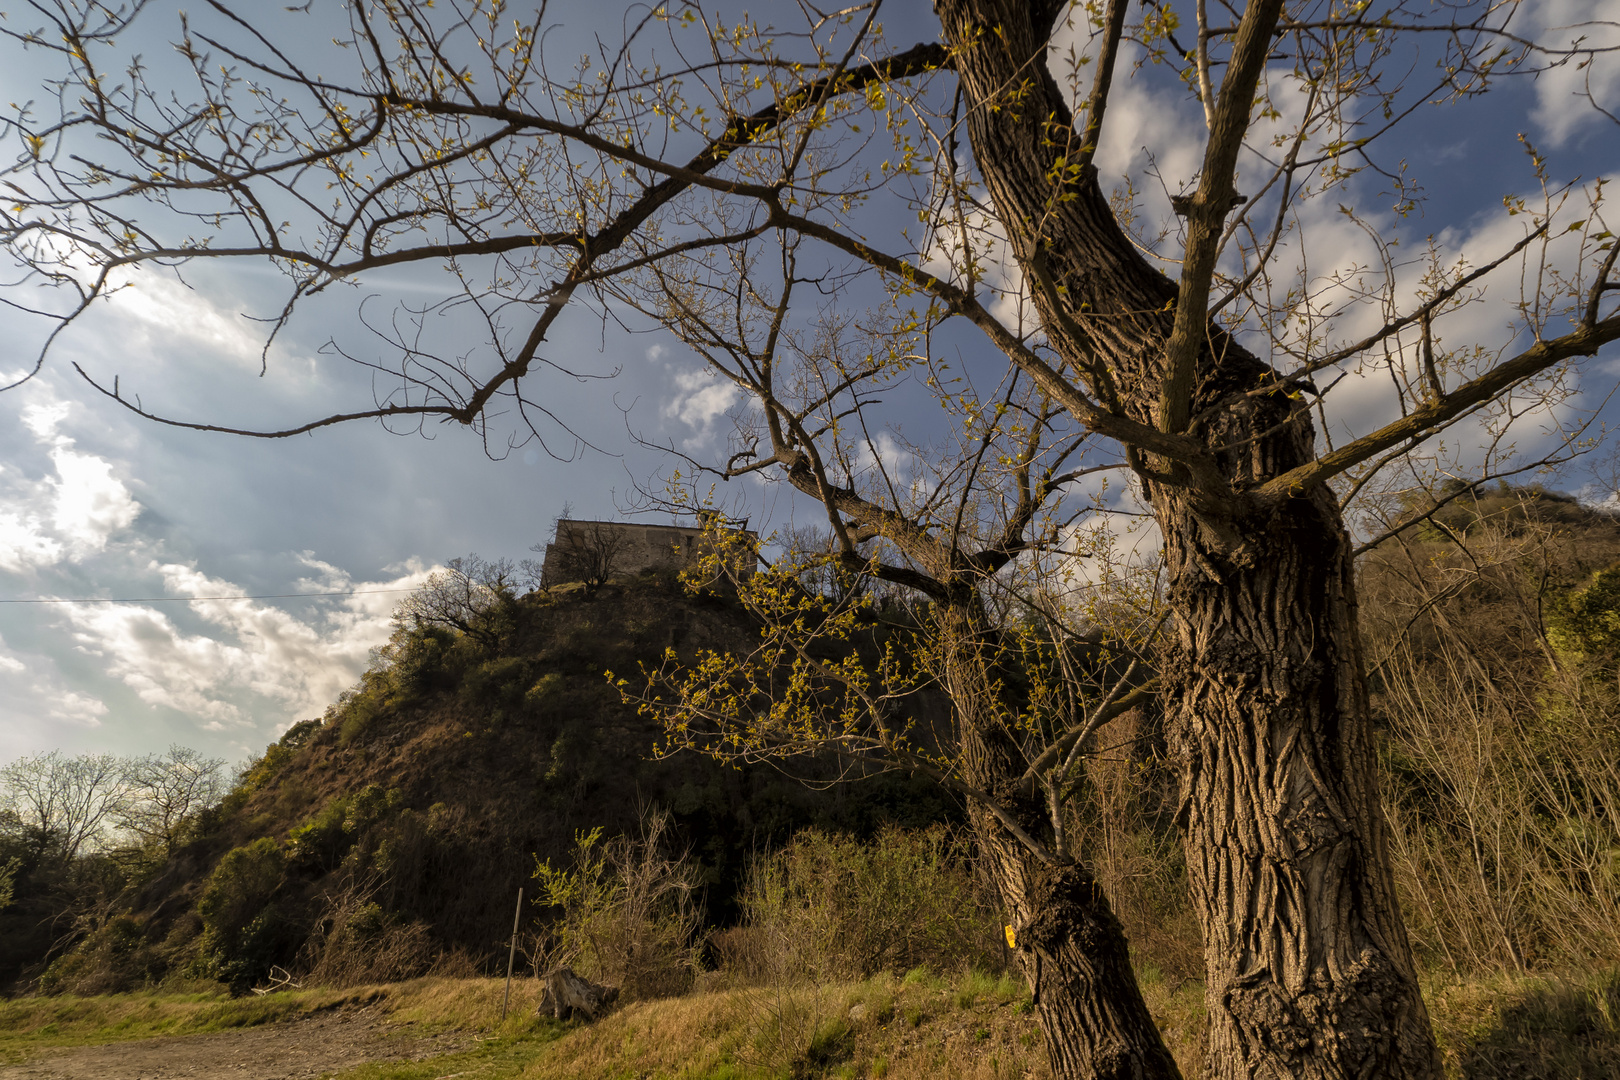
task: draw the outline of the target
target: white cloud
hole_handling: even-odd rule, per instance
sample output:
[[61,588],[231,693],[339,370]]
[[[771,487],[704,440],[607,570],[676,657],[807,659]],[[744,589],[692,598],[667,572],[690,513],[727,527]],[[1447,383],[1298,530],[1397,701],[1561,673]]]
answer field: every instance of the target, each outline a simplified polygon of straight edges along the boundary
[[911,473],[916,457],[904,444],[889,431],[879,431],[872,439],[859,441],[854,448],[858,467],[875,472],[880,469],[891,482],[903,485]]
[[[1537,104],[1532,116],[1538,132],[1535,141],[1559,148],[1591,125],[1613,123],[1592,104],[1613,113],[1620,107],[1620,67],[1611,57],[1598,56],[1595,61],[1582,64],[1583,56],[1537,74],[1535,88]],[[1518,29],[1550,49],[1568,48],[1579,39],[1583,48],[1620,48],[1620,22],[1616,22],[1613,0],[1539,0],[1526,6]]]
[[139,512],[139,506],[123,483],[114,477],[112,464],[104,459],[74,451],[62,445],[51,452],[51,457],[57,471],[51,523],[66,539],[75,556],[105,549],[109,536],[133,523]]
[[[138,605],[83,605],[67,611],[78,647],[103,661],[108,674],[126,684],[147,704],[172,708],[209,721],[209,730],[247,724],[266,707],[284,715],[297,716],[317,712],[357,679],[366,666],[370,649],[386,640],[391,630],[389,615],[403,592],[420,584],[431,570],[416,565],[392,581],[353,584],[366,594],[315,603],[316,610],[301,617],[262,601],[247,599],[195,599],[188,606],[208,627],[194,632],[183,628],[164,610]],[[243,589],[187,564],[153,565],[171,592],[202,598],[239,596]],[[305,556],[306,564],[328,574],[336,569]],[[335,584],[349,586],[346,574],[338,583],[328,576],[318,591]]]
[[25,510],[7,509],[0,511],[0,570],[19,572],[34,567],[53,564],[63,557],[64,545],[48,534],[38,515]]
[[735,385],[707,369],[675,373],[676,394],[664,407],[664,415],[678,420],[702,433],[706,434],[717,419],[724,415],[738,401],[739,391]]
[[111,537],[134,522],[141,508],[122,481],[115,476],[112,462],[74,449],[74,440],[58,432],[69,411],[66,404],[53,401],[23,408],[21,420],[41,447],[45,447],[55,475],[33,483],[19,475],[0,468],[0,479],[7,481],[4,495],[7,506],[0,510],[0,569],[16,572],[51,565],[67,559],[76,560],[105,549]]
[[104,716],[109,712],[108,707],[100,700],[77,691],[66,691],[54,697],[48,709],[48,715],[54,720],[86,727],[100,727]]
[[27,670],[26,665],[19,659],[11,654],[3,639],[0,639],[0,673],[15,674],[21,674]]

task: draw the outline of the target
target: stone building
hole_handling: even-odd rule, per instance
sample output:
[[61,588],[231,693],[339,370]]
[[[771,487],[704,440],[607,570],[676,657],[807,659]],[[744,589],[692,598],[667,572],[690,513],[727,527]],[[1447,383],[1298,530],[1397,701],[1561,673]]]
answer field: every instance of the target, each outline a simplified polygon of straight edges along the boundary
[[[661,570],[678,571],[709,550],[702,525],[653,525],[640,523],[559,519],[553,541],[546,546],[542,568],[542,585],[547,588],[572,581],[596,585],[615,577]],[[739,573],[753,573],[757,561],[758,535],[746,530],[730,530],[746,540],[747,566],[738,565]]]

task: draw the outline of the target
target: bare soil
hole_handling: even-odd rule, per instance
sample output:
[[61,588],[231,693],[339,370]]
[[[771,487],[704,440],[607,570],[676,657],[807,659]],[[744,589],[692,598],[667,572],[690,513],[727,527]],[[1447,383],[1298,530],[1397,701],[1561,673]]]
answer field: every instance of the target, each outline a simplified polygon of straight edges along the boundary
[[233,1031],[142,1040],[97,1046],[49,1049],[24,1064],[0,1068],[0,1080],[169,1080],[176,1077],[209,1080],[302,1080],[376,1061],[420,1060],[465,1049],[473,1043],[472,1035],[459,1032],[418,1034],[412,1025],[388,1022],[381,1008],[370,1006],[324,1012],[289,1021]]

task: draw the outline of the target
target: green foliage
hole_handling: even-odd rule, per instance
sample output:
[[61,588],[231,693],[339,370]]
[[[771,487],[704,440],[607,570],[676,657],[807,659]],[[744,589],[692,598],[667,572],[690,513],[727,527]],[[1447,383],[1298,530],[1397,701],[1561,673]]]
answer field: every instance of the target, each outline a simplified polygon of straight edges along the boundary
[[392,702],[393,681],[390,672],[374,669],[365,673],[358,687],[342,694],[334,707],[328,710],[327,724],[336,726],[338,733],[338,745],[347,747],[363,737],[376,721],[386,715]]
[[15,895],[15,887],[16,879],[22,863],[21,856],[11,855],[0,866],[0,912],[4,912],[11,904]]
[[1549,637],[1554,646],[1580,659],[1593,658],[1612,662],[1620,652],[1620,566],[1597,572],[1584,586],[1559,597],[1549,612],[1547,620]]
[[203,921],[202,955],[205,972],[228,984],[233,993],[242,993],[265,976],[271,966],[282,961],[291,941],[290,926],[274,900],[285,884],[287,864],[280,849],[271,838],[262,838],[226,853],[213,872],[196,909]]
[[542,715],[554,711],[563,700],[566,690],[566,678],[557,672],[549,672],[535,681],[525,695],[525,704],[534,712]]
[[307,745],[318,735],[322,728],[322,721],[318,719],[308,719],[294,724],[284,733],[278,741],[278,745],[294,750],[300,749]]
[[455,671],[451,662],[458,635],[453,629],[444,626],[424,625],[396,633],[391,644],[394,681],[401,692],[414,697],[445,688],[454,683]]
[[251,762],[241,776],[232,794],[240,793],[235,801],[239,803],[246,796],[265,787],[279,775],[293,759],[295,751],[279,742],[268,745],[262,757]]
[[867,843],[813,829],[799,832],[785,848],[757,861],[743,901],[749,928],[755,940],[752,977],[771,981],[793,970],[818,979],[863,978],[884,970],[898,974],[922,965],[938,970],[962,970],[1000,960],[994,944],[998,920],[978,902],[965,853],[947,830],[938,826],[917,832],[888,827]]
[[645,812],[638,836],[618,836],[604,841],[601,827],[576,834],[571,870],[554,869],[549,860],[536,859],[534,877],[539,884],[536,906],[556,913],[544,967],[572,966],[588,977],[618,985],[625,998],[646,998],[680,992],[690,987],[697,965],[701,916],[697,903],[698,873],[686,852],[671,854],[669,847],[669,815],[661,810]]
[[379,784],[370,784],[352,796],[335,798],[327,803],[321,811],[289,832],[285,856],[290,867],[301,872],[328,872],[337,868],[362,834],[373,825],[385,818],[397,807],[400,797],[398,789],[385,789]]
[[492,721],[503,719],[508,711],[521,707],[531,680],[530,664],[527,658],[515,656],[502,656],[485,661],[468,670],[461,683],[460,694],[463,701],[489,715]]
[[827,1021],[816,1028],[802,1058],[790,1072],[795,1079],[825,1074],[830,1068],[853,1057],[855,1046],[855,1034],[847,1020],[840,1017]]
[[132,916],[120,915],[109,920],[85,939],[79,946],[57,958],[41,975],[38,984],[40,992],[48,994],[71,993],[79,995],[122,992],[153,984],[165,974],[169,965],[163,949],[148,941],[142,924]]
[[347,811],[346,800],[334,798],[317,814],[289,832],[286,848],[286,858],[291,867],[299,872],[328,871],[336,868],[348,851],[353,842],[353,835],[343,827]]

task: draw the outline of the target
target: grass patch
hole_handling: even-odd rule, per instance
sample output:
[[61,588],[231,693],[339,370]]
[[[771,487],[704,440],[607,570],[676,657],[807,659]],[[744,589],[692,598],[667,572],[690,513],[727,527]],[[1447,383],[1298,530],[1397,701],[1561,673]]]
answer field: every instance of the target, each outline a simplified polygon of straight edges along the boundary
[[[427,1080],[458,1072],[464,1080],[617,1080],[636,1076],[669,1080],[831,1080],[860,1077],[911,1080],[950,1075],[956,1080],[1003,1080],[1009,1075],[1037,1078],[1049,1076],[1033,1015],[1016,1007],[1026,996],[1018,984],[977,976],[951,980],[928,976],[904,981],[884,975],[860,982],[790,988],[742,988],[695,993],[684,997],[632,1004],[593,1024],[537,1029],[529,1019],[465,1052],[414,1063],[375,1063],[341,1074],[334,1080]],[[960,1009],[955,1002],[971,984],[975,1006]],[[453,987],[441,987],[436,995],[451,994],[450,1008],[457,1007]],[[394,1018],[408,1015],[402,1003],[395,1006]],[[427,1007],[430,995],[422,992],[418,1008]]]
[[1557,1077],[1561,1080],[1609,1080],[1620,1075],[1620,967],[1578,976],[1560,977],[1501,976],[1464,983],[1434,981],[1426,990],[1426,996],[1449,1076],[1455,1080],[1518,1080],[1523,1077]]
[[[732,988],[628,1005],[593,1025],[560,1024],[534,1016],[540,988],[530,980],[514,984],[508,1018],[501,1020],[502,980],[430,978],[344,991],[304,990],[236,1000],[215,992],[17,999],[0,1003],[0,1063],[15,1063],[38,1049],[220,1031],[280,1022],[327,1009],[366,1004],[379,1008],[401,1034],[457,1031],[475,1035],[474,1047],[417,1062],[371,1063],[340,1074],[333,1080],[431,1080],[452,1074],[467,1080],[836,1080],[843,1078],[1001,1080],[1010,1075],[1040,1080],[1048,1075],[1043,1043],[1021,982],[974,972],[951,980],[917,970],[900,979],[886,974],[859,982],[785,988]],[[1502,1080],[1531,1077],[1607,1080],[1620,1074],[1620,969],[1567,978],[1500,977],[1461,983],[1432,978],[1425,991],[1451,1080]],[[1142,971],[1144,996],[1185,1076],[1201,1076],[1205,1060],[1203,984]]]
[[280,1022],[319,1011],[378,1000],[386,992],[375,987],[344,990],[312,990],[290,991],[257,997],[232,998],[223,992],[153,993],[82,997],[67,995],[0,1000],[0,1063],[15,1064],[41,1049],[103,1044],[162,1036],[208,1033]]

